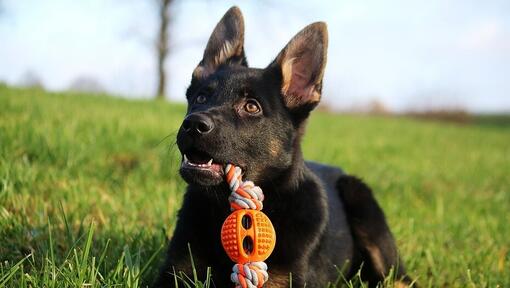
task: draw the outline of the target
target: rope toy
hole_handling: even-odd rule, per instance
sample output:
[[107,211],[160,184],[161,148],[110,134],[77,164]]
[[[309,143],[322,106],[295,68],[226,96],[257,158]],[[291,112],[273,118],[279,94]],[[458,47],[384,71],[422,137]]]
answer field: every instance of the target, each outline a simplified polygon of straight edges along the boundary
[[236,263],[233,267],[233,271],[231,275],[231,280],[236,286],[236,288],[261,288],[268,279],[267,265],[263,261],[269,257],[275,247],[276,237],[274,228],[268,217],[262,212],[264,195],[260,187],[256,186],[250,181],[242,181],[242,169],[236,166],[228,164],[225,169],[226,180],[232,192],[229,197],[229,200],[232,213],[227,217],[223,224],[221,232],[221,241],[224,249],[231,260]]

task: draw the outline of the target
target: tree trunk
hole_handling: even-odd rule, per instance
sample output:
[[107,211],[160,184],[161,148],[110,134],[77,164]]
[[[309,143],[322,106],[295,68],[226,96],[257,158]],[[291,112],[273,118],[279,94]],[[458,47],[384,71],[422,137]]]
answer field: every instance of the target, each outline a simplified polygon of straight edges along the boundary
[[157,91],[156,98],[161,99],[165,99],[166,89],[166,82],[167,72],[165,68],[165,61],[168,55],[169,50],[168,46],[168,27],[170,19],[170,7],[173,1],[174,0],[158,0],[159,4],[159,9],[160,23],[158,35],[158,40],[156,46],[157,50],[158,64],[158,86]]

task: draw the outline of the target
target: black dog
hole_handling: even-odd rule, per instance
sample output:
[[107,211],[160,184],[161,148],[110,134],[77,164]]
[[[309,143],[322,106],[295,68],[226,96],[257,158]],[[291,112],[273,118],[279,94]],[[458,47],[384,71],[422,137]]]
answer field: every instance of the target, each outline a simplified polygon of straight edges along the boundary
[[326,25],[320,22],[309,25],[295,36],[266,69],[248,68],[244,52],[244,25],[241,11],[234,6],[224,16],[215,28],[209,40],[202,60],[193,73],[191,84],[187,90],[188,110],[177,137],[177,143],[183,157],[180,173],[189,185],[187,189],[174,234],[169,246],[167,261],[157,282],[156,287],[174,287],[174,272],[182,271],[192,276],[189,243],[198,275],[204,279],[207,267],[211,267],[214,287],[232,287],[230,275],[233,264],[223,250],[220,240],[220,231],[224,220],[230,213],[228,198],[230,192],[224,180],[223,169],[228,162],[242,167],[245,179],[253,180],[265,193],[264,210],[274,225],[277,235],[276,247],[267,262],[269,269],[269,281],[265,287],[288,287],[291,272],[293,287],[322,287],[340,277],[337,268],[347,265],[346,278],[353,276],[362,266],[361,277],[374,286],[394,269],[397,278],[409,283],[403,265],[399,260],[395,243],[381,210],[368,187],[358,179],[347,175],[337,168],[304,161],[300,145],[307,117],[320,100],[323,76],[326,60],[328,39]]

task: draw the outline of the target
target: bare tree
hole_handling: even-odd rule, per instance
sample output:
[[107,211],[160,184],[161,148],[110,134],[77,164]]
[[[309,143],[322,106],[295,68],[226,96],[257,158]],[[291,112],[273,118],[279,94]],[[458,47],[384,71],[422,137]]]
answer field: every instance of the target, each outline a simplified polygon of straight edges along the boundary
[[165,61],[167,57],[169,52],[168,35],[168,28],[170,20],[170,9],[174,1],[175,0],[155,0],[158,1],[159,16],[160,26],[159,24],[158,36],[156,44],[157,53],[158,85],[156,94],[156,98],[161,99],[165,98],[166,90],[166,82],[167,72],[165,68]]

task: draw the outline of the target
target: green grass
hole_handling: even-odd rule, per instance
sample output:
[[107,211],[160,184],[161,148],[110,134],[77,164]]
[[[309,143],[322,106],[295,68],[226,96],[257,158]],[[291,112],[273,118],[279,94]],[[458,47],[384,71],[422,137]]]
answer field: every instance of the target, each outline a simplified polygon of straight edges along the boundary
[[[185,185],[177,174],[179,156],[174,144],[175,135],[185,110],[184,105],[164,102],[123,100],[110,97],[47,92],[0,86],[0,287],[146,287],[154,277],[163,256],[166,238],[171,236]],[[346,171],[363,177],[374,189],[377,197],[386,214],[409,272],[424,287],[510,287],[510,176],[510,133],[507,125],[500,121],[467,125],[424,122],[403,118],[348,116],[314,113],[311,119],[304,142],[306,158],[342,166]]]

